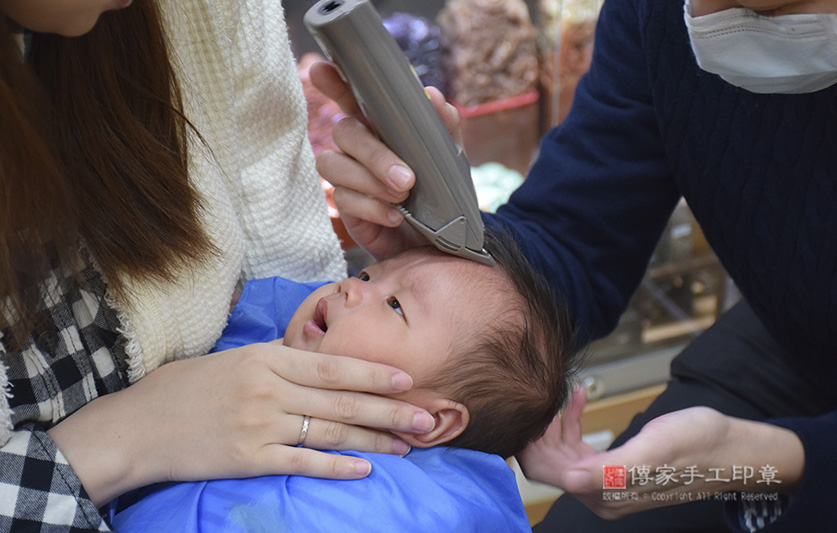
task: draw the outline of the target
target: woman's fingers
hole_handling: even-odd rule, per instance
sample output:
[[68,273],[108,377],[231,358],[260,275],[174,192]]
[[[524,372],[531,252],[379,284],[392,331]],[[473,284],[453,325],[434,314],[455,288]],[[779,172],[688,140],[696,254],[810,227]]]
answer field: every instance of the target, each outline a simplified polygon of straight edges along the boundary
[[435,422],[432,416],[424,410],[404,402],[376,395],[347,391],[318,390],[312,393],[310,389],[300,388],[293,398],[288,401],[287,410],[319,419],[372,428],[376,428],[392,431],[401,431],[413,433],[424,433],[433,429]]
[[[418,407],[376,394],[393,395],[411,388],[411,377],[395,368],[358,359],[299,351],[274,342],[252,345],[163,365],[129,388],[97,400],[53,428],[52,437],[61,444],[99,503],[125,491],[160,481],[206,479],[293,473],[342,479],[362,477],[369,472],[369,464],[356,458],[317,453],[303,447],[332,448],[403,454],[407,445],[387,431],[426,432],[435,424],[430,414]],[[92,444],[88,428],[103,417],[115,422],[98,431]],[[103,477],[97,464],[105,454],[114,465]],[[304,416],[311,416],[303,435]]]
[[405,391],[412,387],[412,380],[409,375],[391,366],[365,361],[356,358],[300,351],[273,344],[263,345],[277,351],[268,360],[269,367],[279,376],[296,385],[287,399],[287,410],[302,415],[308,415],[316,418],[387,430],[424,433],[431,430],[435,424],[433,417],[426,411],[405,402],[383,397],[377,394],[393,394]]
[[[266,445],[256,455],[256,464],[265,465],[275,465],[275,475],[301,475],[309,477],[337,479],[356,479],[366,477],[371,471],[371,464],[366,460],[349,455],[331,454],[300,447],[291,447],[280,445]],[[249,476],[254,474],[242,471],[241,476]],[[258,475],[265,475],[263,471]]]
[[262,345],[266,349],[257,351],[265,356],[269,368],[281,378],[299,385],[321,389],[348,390],[384,394],[392,394],[409,390],[412,386],[412,378],[404,372],[392,366],[366,361],[351,357],[332,355],[303,351],[273,343]]
[[390,433],[378,431],[317,418],[310,418],[309,429],[302,446],[315,449],[336,450],[350,450],[399,455],[403,456],[409,451],[410,445]]

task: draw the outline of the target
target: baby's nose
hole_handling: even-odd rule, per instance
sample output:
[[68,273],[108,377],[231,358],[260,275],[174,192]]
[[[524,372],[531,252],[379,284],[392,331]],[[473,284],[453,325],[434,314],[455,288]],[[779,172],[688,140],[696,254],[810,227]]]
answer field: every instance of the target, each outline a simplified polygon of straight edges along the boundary
[[350,278],[339,284],[339,291],[343,294],[347,306],[350,307],[358,304],[363,301],[364,296],[368,289],[367,283],[362,281],[357,278]]

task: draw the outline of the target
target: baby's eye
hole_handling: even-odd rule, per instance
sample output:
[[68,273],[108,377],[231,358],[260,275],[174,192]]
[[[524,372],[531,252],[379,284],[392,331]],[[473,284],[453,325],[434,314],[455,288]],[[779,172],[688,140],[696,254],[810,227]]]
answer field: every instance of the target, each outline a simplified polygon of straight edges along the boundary
[[361,271],[357,276],[360,280],[365,282],[370,280],[370,276],[365,271]]
[[401,305],[398,300],[394,297],[391,297],[387,299],[387,304],[403,317],[404,315]]

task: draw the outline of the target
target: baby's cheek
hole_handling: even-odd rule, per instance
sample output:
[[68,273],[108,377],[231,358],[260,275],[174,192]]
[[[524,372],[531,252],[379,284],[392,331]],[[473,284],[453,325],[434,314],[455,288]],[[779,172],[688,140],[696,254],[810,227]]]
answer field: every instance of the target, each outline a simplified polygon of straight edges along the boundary
[[374,334],[366,335],[362,335],[356,330],[350,330],[330,328],[323,339],[319,347],[318,352],[332,355],[340,355],[352,357],[370,361],[377,361],[370,356],[370,352],[374,352],[375,341]]
[[296,348],[298,348],[298,343],[295,343],[293,334],[286,330],[286,334],[282,340],[282,344],[287,347]]

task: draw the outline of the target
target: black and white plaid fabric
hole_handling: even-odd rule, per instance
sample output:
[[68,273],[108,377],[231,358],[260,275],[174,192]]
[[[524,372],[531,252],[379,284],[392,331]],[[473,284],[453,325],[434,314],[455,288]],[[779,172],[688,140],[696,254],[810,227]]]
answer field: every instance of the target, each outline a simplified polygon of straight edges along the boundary
[[729,507],[732,511],[729,516],[734,517],[733,522],[737,527],[733,530],[750,533],[755,533],[769,526],[779,518],[790,504],[790,497],[786,495],[779,495],[776,500],[746,500],[730,502]]
[[105,302],[105,288],[99,273],[88,265],[81,273],[81,283],[55,269],[43,292],[44,310],[25,349],[19,353],[8,353],[3,346],[4,333],[0,331],[0,360],[7,368],[11,395],[10,402],[14,431],[10,440],[0,447],[0,531],[23,532],[59,532],[110,531],[109,526],[84,491],[78,479],[45,431],[95,398],[128,387],[123,336],[118,333],[119,323],[115,313]]

